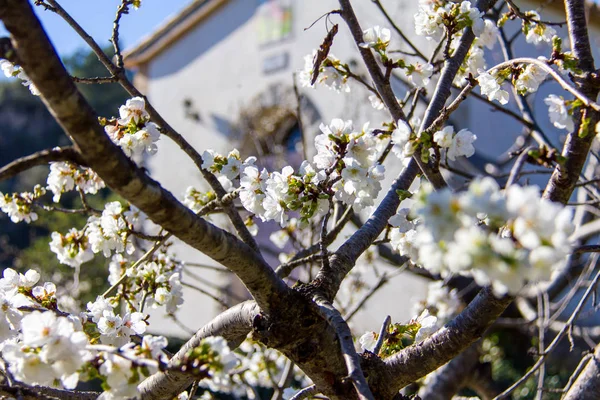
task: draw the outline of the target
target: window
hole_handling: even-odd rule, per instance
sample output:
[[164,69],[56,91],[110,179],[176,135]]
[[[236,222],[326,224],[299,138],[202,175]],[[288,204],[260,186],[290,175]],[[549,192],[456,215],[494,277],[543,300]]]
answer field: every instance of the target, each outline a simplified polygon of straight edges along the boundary
[[257,14],[257,27],[258,43],[262,46],[282,41],[292,36],[292,9],[291,0],[259,0],[259,5]]

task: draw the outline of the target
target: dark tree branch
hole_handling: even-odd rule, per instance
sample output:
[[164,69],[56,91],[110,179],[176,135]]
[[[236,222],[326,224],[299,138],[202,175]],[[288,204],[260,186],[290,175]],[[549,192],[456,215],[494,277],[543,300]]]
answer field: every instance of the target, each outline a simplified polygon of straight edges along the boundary
[[[360,46],[363,41],[363,31],[360,25],[351,5],[350,0],[339,0],[341,7],[341,16],[346,22],[349,28],[360,53],[363,59],[376,88],[383,102],[390,112],[395,121],[407,119],[394,94],[390,84],[389,77],[383,74],[371,50]],[[427,178],[436,188],[447,186],[438,168],[431,164],[423,163],[419,156],[412,157],[417,163]]]
[[32,9],[29,3],[16,0],[0,0],[0,16],[7,30],[11,33],[14,47],[18,51],[21,65],[41,93],[42,100],[71,139],[86,162],[110,187],[145,213],[155,223],[163,227],[191,246],[201,251],[230,269],[237,274],[261,307],[268,311],[273,301],[289,290],[283,281],[278,278],[270,267],[258,253],[229,233],[216,227],[196,215],[133,163],[108,137],[98,122],[93,110],[80,93],[62,64]]
[[185,374],[174,369],[184,358],[187,352],[200,344],[203,339],[212,336],[222,336],[227,340],[230,348],[234,349],[240,345],[252,328],[252,322],[260,310],[254,301],[247,301],[231,308],[218,316],[196,333],[169,361],[170,370],[156,373],[145,380],[138,386],[143,400],[158,400],[174,398],[192,384],[196,377],[192,374]]
[[466,384],[478,362],[479,354],[476,342],[469,348],[433,373],[429,384],[419,391],[419,396],[424,400],[441,400],[450,399]]
[[[590,147],[595,135],[591,132],[584,137],[579,134],[583,118],[590,118],[590,127],[595,126],[599,119],[599,113],[587,109],[576,113],[576,130],[569,133],[565,142],[562,153],[567,161],[562,165],[557,165],[544,192],[544,197],[553,201],[567,203],[579,178],[581,171],[589,153]],[[565,0],[565,4],[569,34],[574,56],[579,60],[579,67],[583,72],[583,77],[573,77],[574,82],[578,90],[587,98],[596,99],[598,92],[598,88],[586,83],[595,68],[588,35],[585,14],[585,0]]]
[[[201,172],[204,178],[215,192],[218,198],[222,198],[227,194],[223,187],[214,174],[202,167],[203,160],[200,154],[176,131],[169,124],[154,108],[148,100],[128,79],[123,69],[115,65],[94,40],[55,0],[47,0],[52,7],[51,10],[64,19],[89,46],[96,55],[101,63],[105,66],[112,76],[116,77],[118,81],[121,85],[131,96],[144,98],[146,105],[146,109],[151,119],[160,127],[162,132],[179,146],[194,163]],[[225,213],[229,218],[241,239],[255,251],[259,253],[259,248],[251,234],[250,234],[241,217],[232,204],[224,208]]]
[[395,390],[397,390],[435,370],[458,355],[481,337],[487,329],[501,314],[512,301],[511,296],[498,299],[493,295],[491,288],[484,288],[466,308],[456,317],[442,328],[419,344],[407,347],[394,355],[384,360],[387,372],[394,380],[388,384]]
[[579,374],[579,375],[572,386],[568,390],[562,400],[594,400],[600,398],[600,345],[598,345],[592,355],[586,356],[589,360],[585,365],[584,369],[579,373],[579,367],[574,373],[574,375]]
[[49,150],[43,150],[27,156],[14,160],[0,169],[0,181],[12,178],[18,174],[36,166],[46,165],[51,162],[56,162],[67,161],[82,166],[87,166],[87,164],[81,155],[73,146],[69,146],[69,147],[57,148]]

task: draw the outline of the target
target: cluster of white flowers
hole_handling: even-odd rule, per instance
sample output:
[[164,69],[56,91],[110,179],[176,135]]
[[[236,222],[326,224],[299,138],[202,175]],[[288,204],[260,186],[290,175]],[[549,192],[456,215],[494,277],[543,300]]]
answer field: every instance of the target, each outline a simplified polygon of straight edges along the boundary
[[406,226],[394,229],[404,230],[403,236],[399,234],[392,235],[392,244],[401,254],[411,257],[413,261],[432,272],[445,276],[453,273],[472,275],[479,285],[491,285],[497,295],[515,294],[528,282],[548,281],[553,273],[562,268],[572,248],[568,238],[574,229],[570,211],[560,205],[541,198],[537,188],[513,185],[503,193],[492,178],[475,179],[466,191],[454,196],[449,189],[434,191],[426,185],[420,192],[412,212],[412,223],[418,220],[410,239],[410,246],[403,243],[409,235]]
[[38,96],[40,95],[38,88],[31,82],[28,76],[21,67],[15,65],[9,61],[5,59],[0,59],[0,68],[4,73],[6,77],[16,77],[22,80],[22,84],[27,87],[33,95]]
[[[234,181],[236,182],[245,167],[254,165],[256,161],[256,157],[249,157],[242,162],[239,151],[234,148],[227,156],[221,155],[212,150],[207,150],[203,152],[202,157],[203,160],[202,167],[203,168],[215,174],[221,184],[226,191],[231,191],[234,186]],[[207,203],[210,199],[211,194],[206,194],[207,198],[199,194],[196,194],[188,187],[188,193],[195,197],[187,200],[192,209],[196,208]]]
[[139,312],[127,312],[122,316],[114,312],[111,302],[99,295],[95,302],[88,302],[87,307],[92,321],[97,325],[97,329],[100,334],[100,340],[102,344],[118,347],[121,347],[130,342],[130,337],[135,334],[139,335],[143,334],[146,330],[147,325],[145,321],[147,316]]
[[552,43],[552,39],[557,33],[555,29],[545,24],[540,22],[540,16],[538,12],[534,11],[530,11],[523,13],[530,19],[522,19],[522,29],[526,36],[526,41],[537,46],[542,43]]
[[140,156],[145,152],[149,154],[155,154],[157,151],[156,143],[160,137],[159,127],[150,121],[149,115],[145,108],[145,100],[140,97],[135,97],[128,100],[125,105],[122,105],[119,110],[120,118],[115,118],[109,121],[103,121],[105,131],[114,143],[121,147],[125,154],[130,157],[135,156]]
[[125,251],[129,254],[133,253],[135,249],[131,240],[131,230],[138,216],[138,212],[134,209],[124,210],[120,202],[116,201],[105,204],[101,217],[92,216],[88,219],[86,233],[88,237],[94,253],[98,253],[102,251],[103,255],[108,258],[113,250],[118,253]]
[[481,94],[488,97],[488,100],[492,101],[497,100],[501,104],[508,104],[509,96],[508,92],[502,89],[501,85],[505,80],[501,77],[497,76],[497,74],[491,74],[485,71],[480,71],[479,75],[477,78],[480,88]]
[[524,95],[528,93],[533,93],[537,91],[541,83],[547,78],[548,72],[538,66],[533,64],[529,64],[519,73],[518,78],[514,81],[514,85],[517,90],[519,94]]
[[181,263],[177,263],[170,257],[160,252],[153,257],[152,261],[148,262],[142,263],[135,268],[120,255],[115,255],[110,264],[110,273],[109,280],[111,284],[115,284],[124,273],[127,277],[127,281],[123,283],[128,292],[132,293],[131,297],[135,299],[138,304],[144,303],[155,309],[162,306],[166,307],[167,313],[174,313],[179,306],[183,303],[183,288],[181,282],[183,265]]
[[[454,80],[454,82],[462,86],[466,83],[469,76],[476,76],[487,67],[486,61],[484,53],[484,48],[492,49],[496,43],[499,35],[497,26],[492,20],[484,20],[484,28],[480,35],[475,39],[464,60]],[[460,42],[460,36],[456,35],[453,39],[450,46],[451,52],[455,52]]]
[[104,183],[98,175],[91,169],[77,166],[68,162],[56,162],[50,164],[50,172],[47,181],[47,188],[54,194],[53,201],[58,202],[62,194],[68,191],[74,190],[76,187],[85,193],[92,194],[96,194],[101,189],[105,187]]
[[433,141],[441,148],[446,150],[446,155],[450,160],[455,161],[457,157],[463,156],[470,157],[475,153],[473,143],[478,137],[465,128],[455,133],[453,126],[446,126],[441,130],[434,133],[433,138],[421,135],[415,135],[412,130],[409,124],[400,120],[397,123],[397,128],[393,131],[391,139],[393,144],[392,151],[400,158],[412,157],[419,145],[423,145],[422,154],[428,154]]
[[87,336],[82,330],[81,321],[60,316],[51,311],[40,312],[36,311],[23,317],[20,325],[21,335],[19,341],[10,341],[4,344],[2,351],[2,356],[14,378],[22,382],[35,385],[53,386],[57,380],[66,388],[74,390],[79,380],[79,371],[83,364],[91,359],[92,355],[86,348],[89,343]]
[[555,127],[559,129],[565,129],[571,133],[574,129],[574,123],[572,118],[571,113],[563,97],[551,94],[543,100],[548,107],[548,111],[550,120]]
[[301,222],[305,222],[310,218],[317,218],[324,215],[329,210],[329,202],[332,196],[346,204],[353,206],[356,211],[372,205],[381,187],[379,181],[383,178],[384,168],[375,162],[386,143],[369,132],[366,125],[359,133],[353,130],[352,122],[335,119],[328,125],[321,124],[320,128],[322,133],[315,138],[315,145],[317,152],[312,163],[304,160],[297,173],[289,166],[283,168],[281,172],[269,172],[264,168],[261,172],[255,165],[249,165],[244,168],[240,182],[240,198],[244,207],[264,221],[275,220],[283,227],[287,225],[290,211],[299,212]]
[[[142,335],[146,330],[146,316],[138,312],[127,312],[123,315],[116,314],[114,310],[117,303],[99,296],[95,302],[88,303],[88,314],[71,315],[57,309],[56,288],[53,283],[47,282],[40,286],[35,286],[41,277],[37,271],[29,270],[23,275],[7,267],[0,281],[0,352],[7,368],[14,379],[27,384],[74,389],[80,381],[98,377],[102,379],[107,398],[117,400],[130,398],[138,396],[137,384],[145,377],[158,371],[160,366],[168,361],[163,351],[168,341],[162,336],[143,336],[140,344],[131,343],[131,335]],[[223,380],[237,363],[235,355],[231,352],[223,338],[213,337],[204,340],[199,349],[204,358],[204,368],[207,377]]]
[[17,223],[23,221],[29,223],[37,220],[38,216],[32,209],[36,200],[43,196],[46,192],[44,188],[37,184],[34,188],[33,192],[27,192],[7,194],[0,193],[0,209],[7,214],[13,223]]
[[74,267],[78,267],[83,263],[90,261],[93,257],[93,253],[87,236],[83,230],[78,230],[75,228],[71,228],[67,234],[63,235],[58,232],[52,232],[50,246],[50,250],[56,254],[60,263]]
[[[348,83],[348,66],[344,64],[332,54],[330,52],[326,59],[320,64],[318,71],[318,77],[315,83],[318,82],[337,92],[343,92],[348,93],[351,89]],[[313,72],[317,51],[314,49],[312,53],[304,57],[304,67],[298,74],[298,79],[302,87],[315,87],[312,83]]]
[[56,254],[60,262],[73,267],[77,267],[93,258],[93,254],[102,252],[105,257],[110,257],[113,250],[118,253],[126,252],[131,255],[135,249],[131,240],[132,231],[141,216],[141,212],[133,207],[125,210],[119,202],[111,202],[106,204],[101,216],[91,216],[83,230],[72,229],[65,235],[53,231],[50,249]]
[[435,133],[433,137],[434,142],[437,143],[440,148],[446,149],[446,155],[450,160],[455,161],[457,157],[463,156],[470,157],[475,153],[473,143],[478,137],[466,129],[463,129],[455,133],[453,126],[447,126]]
[[473,6],[470,1],[463,1],[459,3],[424,0],[419,0],[419,11],[414,15],[415,23],[415,30],[418,35],[424,36],[429,40],[440,41],[446,29],[450,30],[450,34],[454,35],[466,27],[471,27],[476,36],[480,36],[485,28],[485,24],[482,17],[483,13]]

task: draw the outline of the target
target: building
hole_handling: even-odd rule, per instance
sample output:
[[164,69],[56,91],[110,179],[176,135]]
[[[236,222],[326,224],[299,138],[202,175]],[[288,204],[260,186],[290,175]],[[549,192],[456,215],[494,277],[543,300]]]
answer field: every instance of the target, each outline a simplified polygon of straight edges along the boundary
[[[318,19],[339,5],[336,1],[310,0],[194,0],[126,54],[126,66],[137,71],[135,83],[176,130],[200,151],[210,148],[225,153],[235,146],[250,151],[270,153],[274,167],[282,158],[293,164],[300,157],[290,149],[299,148],[297,98],[294,92],[294,72],[304,67],[304,57],[320,46],[332,22],[340,24],[331,52],[361,74],[365,72],[354,41],[339,16]],[[384,111],[376,111],[369,106],[368,91],[355,84],[351,96],[344,96],[326,88],[302,89],[301,123],[307,141],[318,132],[318,124],[336,117],[353,120],[358,127],[368,120],[373,127],[389,118]],[[520,124],[490,110],[489,105],[470,99],[452,116],[454,125],[469,128],[478,134],[477,156],[462,167],[475,171],[501,156],[522,132]],[[376,330],[389,310],[376,310],[378,301],[399,305],[392,318],[403,322],[413,316],[410,304],[425,295],[423,282],[405,272],[375,296],[358,319],[358,328]],[[199,185],[201,174],[174,144],[165,139],[159,143],[159,152],[147,161],[151,175],[181,199],[189,185]],[[179,314],[183,324],[195,331],[218,311],[210,300],[189,289],[184,306]],[[431,53],[433,44],[423,38],[412,35],[417,2],[409,0],[382,1],[399,26],[403,27],[423,52]],[[374,25],[389,26],[375,4],[369,1],[354,1],[354,7],[364,29]],[[184,260],[214,265],[214,262],[182,245],[177,245],[177,254]],[[194,269],[204,280],[229,285],[229,278],[213,271]],[[546,7],[543,14],[546,19],[561,20],[560,2],[555,1]],[[401,80],[394,78],[393,84],[399,99],[408,91]],[[172,324],[164,324],[164,333],[181,335],[181,329]],[[496,46],[488,65],[501,60],[501,51]],[[524,9],[537,9],[540,2],[519,2]],[[543,110],[539,119],[543,129],[551,126]],[[402,50],[408,50],[398,37],[393,38]],[[396,173],[388,168],[387,178],[390,182]],[[519,44],[525,54],[534,47]],[[600,48],[597,23],[594,37]],[[541,103],[545,91],[552,90],[550,85],[542,89]],[[551,127],[556,139],[560,133]],[[595,22],[599,11],[594,7]],[[534,104],[537,111],[544,104]],[[549,53],[549,47],[538,51]],[[373,281],[373,276],[364,278]]]

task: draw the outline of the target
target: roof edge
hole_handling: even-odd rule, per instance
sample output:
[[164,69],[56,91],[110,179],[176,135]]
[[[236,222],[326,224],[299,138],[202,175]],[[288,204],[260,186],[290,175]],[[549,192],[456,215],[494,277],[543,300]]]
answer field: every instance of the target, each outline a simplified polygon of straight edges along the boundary
[[127,50],[123,53],[125,68],[134,68],[147,62],[167,48],[171,44],[224,5],[230,0],[195,0],[179,12],[170,18],[149,35],[142,39],[142,41],[132,48]]
[[[166,49],[166,48],[208,17],[228,2],[230,0],[195,0],[179,12],[170,18],[152,33],[144,38],[137,45],[123,53],[125,66],[127,68],[135,68],[146,63]],[[592,26],[596,28],[600,28],[600,5],[588,0],[586,2],[587,9],[588,25]],[[549,0],[544,1],[528,0],[534,3],[540,3],[540,6],[545,7],[556,12],[565,13],[563,1]]]

